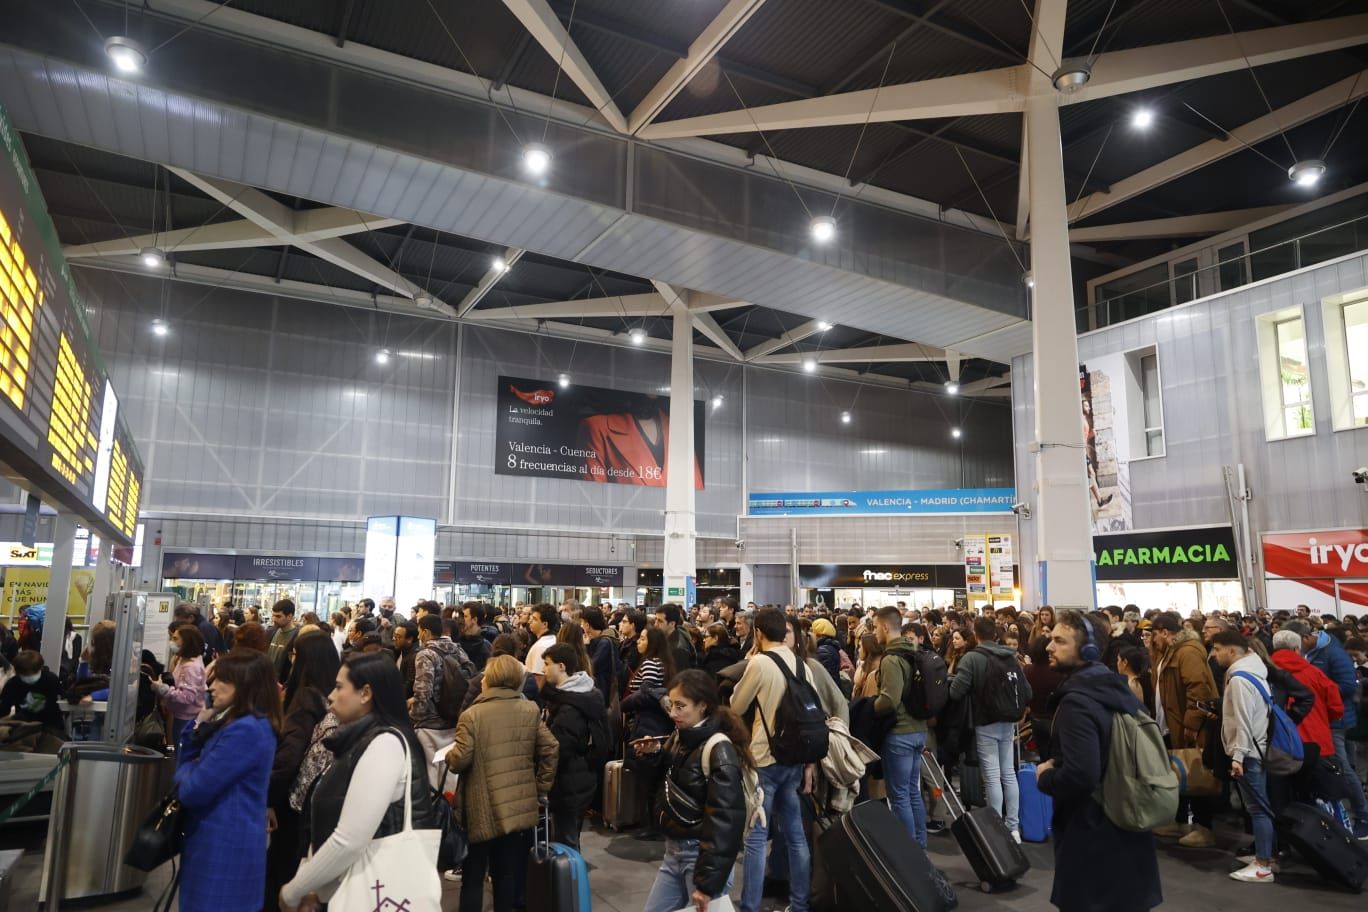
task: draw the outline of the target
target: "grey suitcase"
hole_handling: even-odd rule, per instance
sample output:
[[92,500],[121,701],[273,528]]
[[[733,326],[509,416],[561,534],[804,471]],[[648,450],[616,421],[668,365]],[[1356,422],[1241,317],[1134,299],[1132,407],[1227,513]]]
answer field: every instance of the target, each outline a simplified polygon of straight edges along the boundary
[[620,830],[639,825],[644,821],[635,771],[627,767],[623,760],[614,760],[606,764],[604,770],[603,803],[603,823],[612,830]]

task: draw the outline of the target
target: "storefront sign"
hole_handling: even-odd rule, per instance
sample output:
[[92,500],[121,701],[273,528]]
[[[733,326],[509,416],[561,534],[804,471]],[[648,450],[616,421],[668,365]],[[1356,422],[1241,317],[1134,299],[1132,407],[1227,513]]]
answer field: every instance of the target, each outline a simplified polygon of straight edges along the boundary
[[958,565],[845,565],[824,564],[820,565],[799,565],[799,587],[824,589],[839,588],[874,588],[887,589],[910,588],[962,588],[965,584],[964,569]]
[[523,564],[492,562],[441,561],[435,564],[434,583],[442,584],[498,586],[503,585],[526,586],[558,586],[621,587],[623,578],[622,566],[585,565]]
[[1164,530],[1093,536],[1097,580],[1102,581],[1181,581],[1235,579],[1239,577],[1232,529],[1228,525],[1172,530]]
[[1269,578],[1268,587],[1269,609],[1290,609],[1299,603],[1310,606],[1313,612],[1362,613],[1368,606],[1368,529],[1265,534],[1262,539],[1265,572]]
[[966,579],[966,589],[969,596],[979,596],[986,597],[988,593],[988,566],[986,537],[982,535],[965,536],[963,540],[964,566]]
[[230,555],[166,552],[163,556],[162,579],[266,581],[304,581],[357,582],[361,581],[364,561],[359,557],[339,558],[323,558],[283,555]]
[[[558,380],[498,377],[495,474],[570,479],[597,483],[664,487],[669,431],[670,396],[627,392],[574,384],[562,385]],[[705,412],[701,401],[694,401],[695,487],[702,490]]]
[[1010,513],[1017,497],[1013,488],[984,488],[980,489],[947,489],[794,493],[752,493],[749,497],[749,516],[809,515],[844,516],[900,514],[929,515]]
[[246,581],[298,581],[318,579],[318,558],[279,556],[249,555],[236,557],[234,579]]

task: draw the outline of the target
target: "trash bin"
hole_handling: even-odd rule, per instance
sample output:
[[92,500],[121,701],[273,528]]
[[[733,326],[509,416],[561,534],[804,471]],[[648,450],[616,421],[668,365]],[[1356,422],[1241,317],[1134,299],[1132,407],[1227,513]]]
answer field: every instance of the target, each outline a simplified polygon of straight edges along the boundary
[[151,749],[94,742],[67,742],[61,752],[70,761],[56,779],[39,897],[49,899],[49,881],[55,863],[60,859],[60,892],[52,899],[67,900],[121,893],[141,887],[147,874],[121,862],[140,825],[171,786],[175,760]]

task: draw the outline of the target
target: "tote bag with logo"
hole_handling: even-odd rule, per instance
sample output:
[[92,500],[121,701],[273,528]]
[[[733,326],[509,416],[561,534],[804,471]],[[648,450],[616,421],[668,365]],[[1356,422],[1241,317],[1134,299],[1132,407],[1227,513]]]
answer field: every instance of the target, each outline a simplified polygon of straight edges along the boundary
[[404,746],[404,825],[400,833],[372,840],[359,859],[349,868],[327,905],[329,912],[372,912],[381,909],[435,910],[441,907],[442,886],[437,864],[441,831],[430,829],[414,830],[412,823],[411,763],[408,742],[398,731],[394,731]]

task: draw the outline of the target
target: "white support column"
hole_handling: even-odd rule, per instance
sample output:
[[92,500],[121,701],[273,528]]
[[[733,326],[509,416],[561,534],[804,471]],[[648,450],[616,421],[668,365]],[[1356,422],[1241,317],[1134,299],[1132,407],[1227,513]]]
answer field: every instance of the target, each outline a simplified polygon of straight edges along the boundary
[[74,514],[59,508],[54,524],[54,541],[48,591],[47,604],[41,643],[41,651],[45,664],[55,672],[59,668],[65,637],[65,625],[72,572],[72,563],[77,522]]
[[[692,319],[686,308],[675,307],[673,317],[673,333],[670,406],[670,430],[668,442],[664,552],[664,601],[684,604],[687,579],[696,575],[696,529],[694,471],[695,459],[694,436],[694,378],[692,345],[693,329]],[[682,594],[670,596],[673,589]]]
[[94,576],[93,586],[87,620],[92,625],[100,620],[106,619],[105,608],[107,597],[111,591],[113,582],[112,542],[102,537],[99,544],[98,559]]
[[1055,606],[1093,608],[1095,597],[1092,575],[1092,544],[1080,393],[1077,373],[1078,352],[1073,310],[1073,296],[1058,98],[1050,94],[1033,97],[1026,108],[1032,237],[1031,264],[1034,279],[1033,344],[1035,439],[1039,446],[1034,510],[1038,557],[1046,582],[1039,598]]

